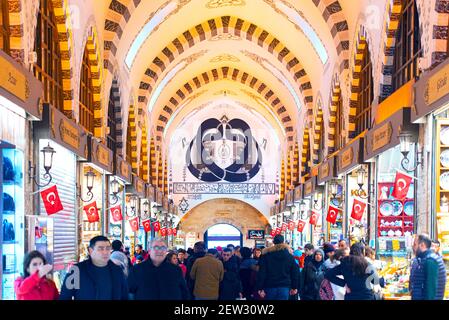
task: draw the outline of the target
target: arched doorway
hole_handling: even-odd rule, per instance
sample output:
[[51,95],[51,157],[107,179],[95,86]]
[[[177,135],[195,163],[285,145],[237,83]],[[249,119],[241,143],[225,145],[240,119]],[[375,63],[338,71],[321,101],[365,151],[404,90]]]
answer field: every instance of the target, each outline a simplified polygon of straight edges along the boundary
[[225,247],[229,244],[233,244],[235,246],[242,246],[242,233],[235,227],[229,224],[216,224],[208,229],[204,234],[204,240],[207,248],[215,248],[218,246]]

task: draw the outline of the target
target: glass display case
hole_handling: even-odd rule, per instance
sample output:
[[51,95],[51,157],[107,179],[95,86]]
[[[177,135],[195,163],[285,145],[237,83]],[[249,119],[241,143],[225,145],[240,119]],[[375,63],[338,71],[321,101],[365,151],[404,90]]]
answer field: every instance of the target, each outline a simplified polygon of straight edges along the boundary
[[2,171],[0,182],[0,189],[2,196],[3,205],[0,214],[2,225],[1,253],[2,257],[1,283],[2,287],[2,300],[15,300],[14,285],[14,281],[21,273],[24,254],[24,180],[23,166],[24,156],[22,151],[14,149],[0,149],[0,159]]

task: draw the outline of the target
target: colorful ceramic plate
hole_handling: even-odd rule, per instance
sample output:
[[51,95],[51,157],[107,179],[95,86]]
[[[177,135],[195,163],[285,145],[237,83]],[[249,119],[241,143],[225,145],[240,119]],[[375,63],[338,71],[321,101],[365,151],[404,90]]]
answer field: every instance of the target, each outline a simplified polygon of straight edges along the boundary
[[445,145],[449,145],[449,127],[445,127],[447,128],[442,129],[440,133],[440,139],[441,143]]
[[396,231],[395,232],[395,236],[399,237],[402,236],[402,231],[398,230]]
[[394,201],[392,202],[393,210],[393,216],[398,216],[402,214],[403,210],[403,206],[401,202],[399,201]]
[[444,150],[440,155],[440,161],[442,166],[446,168],[449,168],[449,150]]
[[404,204],[404,211],[407,216],[413,216],[414,212],[414,203],[413,201],[409,201]]
[[382,215],[387,217],[392,215],[394,210],[394,208],[391,202],[384,202],[379,206],[379,210]]
[[449,172],[444,172],[444,173],[440,175],[440,188],[443,190],[449,190]]

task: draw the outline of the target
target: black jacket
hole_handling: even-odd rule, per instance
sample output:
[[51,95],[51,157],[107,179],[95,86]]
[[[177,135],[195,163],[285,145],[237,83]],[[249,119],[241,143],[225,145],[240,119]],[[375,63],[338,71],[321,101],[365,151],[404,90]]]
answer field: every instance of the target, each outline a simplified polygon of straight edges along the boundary
[[267,288],[272,288],[287,287],[291,289],[297,289],[298,285],[298,268],[295,262],[293,255],[290,254],[288,250],[289,246],[286,244],[278,244],[263,250],[259,263],[259,271],[257,275],[256,289],[261,290]]
[[324,278],[324,268],[322,263],[318,268],[312,261],[306,265],[301,274],[300,279],[300,296],[302,300],[320,300],[319,291],[321,283]]
[[242,287],[239,275],[239,267],[237,262],[235,259],[231,259],[226,262],[223,262],[224,270],[224,276],[222,281],[220,284],[220,289],[219,300],[235,300],[239,295],[242,291]]
[[[349,257],[346,257],[341,260],[341,264],[333,268],[328,270],[325,274],[325,278],[331,282],[339,286],[344,287],[346,284],[352,292],[345,295],[345,300],[373,300],[375,299],[373,291],[367,283],[373,282],[368,279],[371,274],[365,274],[362,276],[355,275],[352,270],[352,265]],[[338,275],[342,275],[344,279],[337,277]],[[370,276],[374,279],[374,277]]]
[[128,279],[129,290],[131,297],[136,300],[188,300],[188,293],[185,280],[182,274],[181,268],[168,262],[164,262],[158,267],[154,266],[150,257],[149,259],[139,264],[133,266],[130,272]]
[[[102,285],[97,280],[94,274],[94,266],[90,258],[77,264],[68,272],[62,284],[61,293],[59,299],[62,300],[97,300],[98,294],[97,288]],[[128,288],[125,276],[121,268],[116,265],[111,261],[109,261],[107,267],[109,270],[111,278],[112,290],[112,300],[128,300]],[[77,283],[77,278],[80,281]]]

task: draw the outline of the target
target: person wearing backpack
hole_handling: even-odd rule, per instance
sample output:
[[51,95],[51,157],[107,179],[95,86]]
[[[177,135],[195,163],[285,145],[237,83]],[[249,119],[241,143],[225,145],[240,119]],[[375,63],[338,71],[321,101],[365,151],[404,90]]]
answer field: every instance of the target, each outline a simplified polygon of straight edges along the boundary
[[300,289],[301,287],[301,292],[300,296],[301,300],[320,300],[319,290],[322,282],[324,278],[324,253],[321,249],[317,249],[314,253],[312,259],[305,267],[302,273],[301,278],[301,282]]

